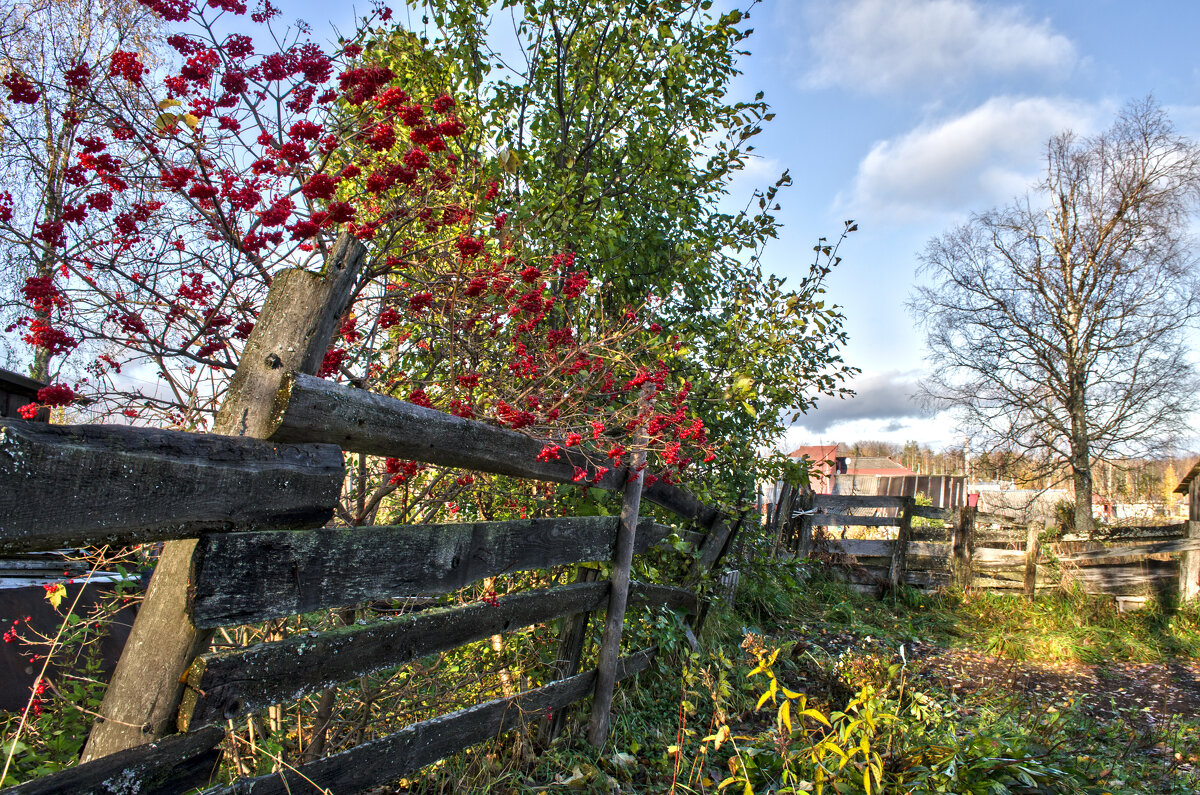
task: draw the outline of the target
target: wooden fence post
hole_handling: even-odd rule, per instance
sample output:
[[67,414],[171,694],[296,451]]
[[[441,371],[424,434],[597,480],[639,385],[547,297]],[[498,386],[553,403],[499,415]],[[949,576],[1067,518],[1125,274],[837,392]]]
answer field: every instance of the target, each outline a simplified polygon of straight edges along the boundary
[[913,497],[905,497],[903,502],[896,542],[893,547],[889,570],[889,588],[894,594],[903,582],[907,564],[907,554],[908,546],[911,535],[912,513],[915,502]]
[[977,509],[969,506],[964,506],[959,509],[951,540],[951,565],[953,581],[956,586],[965,593],[972,586],[972,556],[974,545],[975,524]]
[[[585,612],[564,618],[560,634],[554,666],[554,680],[563,680],[575,675],[578,671],[587,634],[587,626],[592,613]],[[547,746],[560,734],[565,723],[568,708],[563,708],[554,714],[545,725],[543,733],[543,741]],[[590,566],[581,566],[575,578],[576,583],[594,582],[599,579],[600,573],[598,569]]]
[[[1187,551],[1182,554],[1180,562],[1180,577],[1179,600],[1180,604],[1200,596],[1200,551]],[[1187,538],[1192,539],[1200,538],[1200,521],[1187,521]]]
[[794,519],[796,529],[795,534],[795,545],[794,550],[801,559],[806,559],[811,552],[812,546],[813,510],[815,499],[815,492],[810,488],[804,488],[796,501],[795,509],[800,515]]
[[[89,736],[82,757],[83,762],[162,738],[174,732],[183,688],[182,680],[194,658],[208,647],[213,631],[196,629],[186,609],[196,540],[167,541],[126,645],[104,697],[98,719]],[[349,233],[343,233],[327,258],[322,275],[295,268],[276,277],[239,362],[214,425],[215,433],[264,439],[268,435],[275,396],[287,371],[317,372],[343,310],[354,288],[367,249]]]
[[770,527],[774,549],[786,548],[788,544],[788,539],[786,535],[789,526],[788,521],[790,507],[793,497],[793,486],[785,482],[780,491],[770,516]]
[[624,615],[627,605],[634,542],[639,515],[644,473],[645,449],[637,455],[629,472],[633,477],[626,483],[614,552],[609,603],[601,645],[598,656],[595,694],[589,723],[588,740],[592,746],[601,747],[606,740],[609,729],[612,699],[616,680]]
[[1033,600],[1036,595],[1037,571],[1037,564],[1040,553],[1040,524],[1036,521],[1028,523],[1026,541],[1026,554],[1024,578],[1024,593],[1029,600]]

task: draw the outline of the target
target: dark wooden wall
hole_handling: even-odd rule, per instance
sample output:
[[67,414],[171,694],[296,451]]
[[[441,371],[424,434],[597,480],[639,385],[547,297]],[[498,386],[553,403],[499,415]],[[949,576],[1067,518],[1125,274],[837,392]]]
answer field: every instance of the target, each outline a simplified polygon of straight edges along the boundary
[[[0,417],[19,417],[18,409],[23,406],[35,401],[38,390],[47,385],[8,370],[0,369]],[[48,408],[39,411],[35,421],[48,422],[50,413]]]

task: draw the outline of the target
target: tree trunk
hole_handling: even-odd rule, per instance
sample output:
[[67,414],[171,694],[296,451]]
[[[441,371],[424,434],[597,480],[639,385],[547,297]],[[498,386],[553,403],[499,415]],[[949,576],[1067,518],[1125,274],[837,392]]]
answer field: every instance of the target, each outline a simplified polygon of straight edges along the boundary
[[1094,523],[1092,510],[1093,490],[1093,481],[1090,467],[1086,465],[1081,466],[1073,461],[1073,476],[1075,496],[1075,532],[1089,538],[1094,530]]
[[1071,463],[1075,498],[1075,532],[1089,538],[1094,530],[1092,507],[1093,493],[1093,479],[1091,470],[1090,449],[1085,411],[1082,394],[1071,408]]
[[[158,739],[175,731],[183,678],[194,657],[207,647],[213,631],[196,629],[188,613],[188,591],[192,584],[194,540],[167,542],[119,663],[103,699],[100,714],[82,755],[83,762]],[[328,257],[323,275],[298,269],[286,271],[275,278],[255,328],[250,335],[215,422],[213,431],[228,435],[264,438],[269,434],[272,402],[285,374],[291,370],[313,373],[319,368],[341,314],[357,280],[367,250],[352,236],[344,232]]]

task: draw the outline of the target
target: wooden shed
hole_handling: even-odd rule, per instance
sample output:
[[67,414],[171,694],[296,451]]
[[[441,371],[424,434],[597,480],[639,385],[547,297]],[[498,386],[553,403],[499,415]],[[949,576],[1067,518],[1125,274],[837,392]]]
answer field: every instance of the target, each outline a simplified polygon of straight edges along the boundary
[[[11,371],[0,369],[0,417],[19,417],[18,409],[36,400],[38,390],[46,386],[45,384]],[[49,422],[49,408],[40,410],[35,421],[44,422]]]

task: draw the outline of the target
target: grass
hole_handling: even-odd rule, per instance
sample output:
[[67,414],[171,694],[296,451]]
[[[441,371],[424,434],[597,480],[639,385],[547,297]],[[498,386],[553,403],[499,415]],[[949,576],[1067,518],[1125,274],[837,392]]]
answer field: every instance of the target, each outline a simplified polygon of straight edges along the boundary
[[[779,630],[796,632],[825,629],[895,642],[922,640],[951,648],[971,648],[1014,660],[1066,661],[1100,665],[1106,661],[1163,662],[1180,658],[1200,658],[1200,604],[1193,602],[1172,610],[1150,602],[1141,611],[1118,613],[1111,597],[1093,596],[1077,591],[1042,592],[1032,603],[1023,596],[980,592],[965,595],[954,591],[928,596],[907,588],[898,597],[878,600],[815,574],[804,583],[803,598],[795,599],[784,612],[773,611]],[[771,587],[765,582],[750,586],[751,614],[767,615],[758,592]],[[771,607],[782,598],[772,594]]]
[[[762,760],[742,769],[760,771],[724,791],[781,791],[755,764],[778,773],[788,740],[780,737],[769,710],[754,710],[757,683],[745,677],[747,651],[736,648],[749,632],[767,647],[783,648],[777,666],[782,685],[807,691],[823,714],[833,716],[866,686],[885,694],[878,707],[898,714],[897,732],[877,735],[891,792],[1060,792],[1182,795],[1200,790],[1200,724],[1189,715],[1149,715],[1141,705],[1115,706],[1109,719],[1097,720],[1091,708],[1069,694],[948,692],[926,681],[910,683],[907,695],[895,696],[896,649],[916,641],[1012,659],[1100,664],[1106,662],[1163,662],[1200,657],[1200,610],[1193,604],[1171,612],[1152,604],[1136,613],[1118,614],[1111,600],[1075,592],[1043,593],[1033,603],[1017,595],[943,593],[927,596],[910,590],[880,601],[794,564],[771,563],[743,571],[737,610],[715,610],[706,629],[705,646],[673,688],[645,681],[627,692],[615,726],[613,750],[601,758],[571,739],[538,760],[537,774],[512,791],[531,792],[562,785],[586,792],[715,793],[738,757]],[[712,747],[722,720],[741,738],[737,757]],[[826,653],[810,641],[834,637],[846,642],[841,653]],[[946,767],[955,765],[965,784],[945,785]],[[861,785],[842,784],[838,792],[863,792]],[[675,733],[665,738],[663,727],[674,725]],[[722,659],[729,663],[721,680]]]
[[[709,614],[698,652],[685,646],[677,616],[651,611],[628,622],[629,649],[656,643],[662,652],[654,670],[618,687],[611,740],[601,753],[586,744],[579,729],[541,750],[527,734],[513,733],[433,765],[402,784],[401,791],[416,793],[486,792],[523,794],[549,792],[684,794],[779,792],[784,769],[810,782],[818,764],[836,768],[841,758],[830,743],[861,767],[825,793],[862,793],[868,747],[879,762],[871,792],[1085,793],[1089,795],[1176,794],[1200,792],[1200,723],[1190,716],[1150,713],[1139,705],[1117,705],[1100,721],[1091,705],[1065,694],[951,690],[920,674],[924,661],[912,657],[913,642],[995,655],[1011,660],[1061,661],[1084,664],[1200,659],[1200,608],[1192,604],[1173,611],[1153,606],[1132,614],[1118,614],[1109,600],[1074,592],[1043,593],[1032,603],[1017,595],[901,592],[884,600],[864,595],[826,577],[812,564],[773,560],[742,567],[736,608],[717,602]],[[781,687],[806,696],[805,705],[833,726],[827,729],[813,717],[784,734],[778,721],[781,695],[757,708],[767,677],[751,670],[775,649],[780,651],[769,668]],[[856,723],[865,708],[880,718],[873,728]]]

